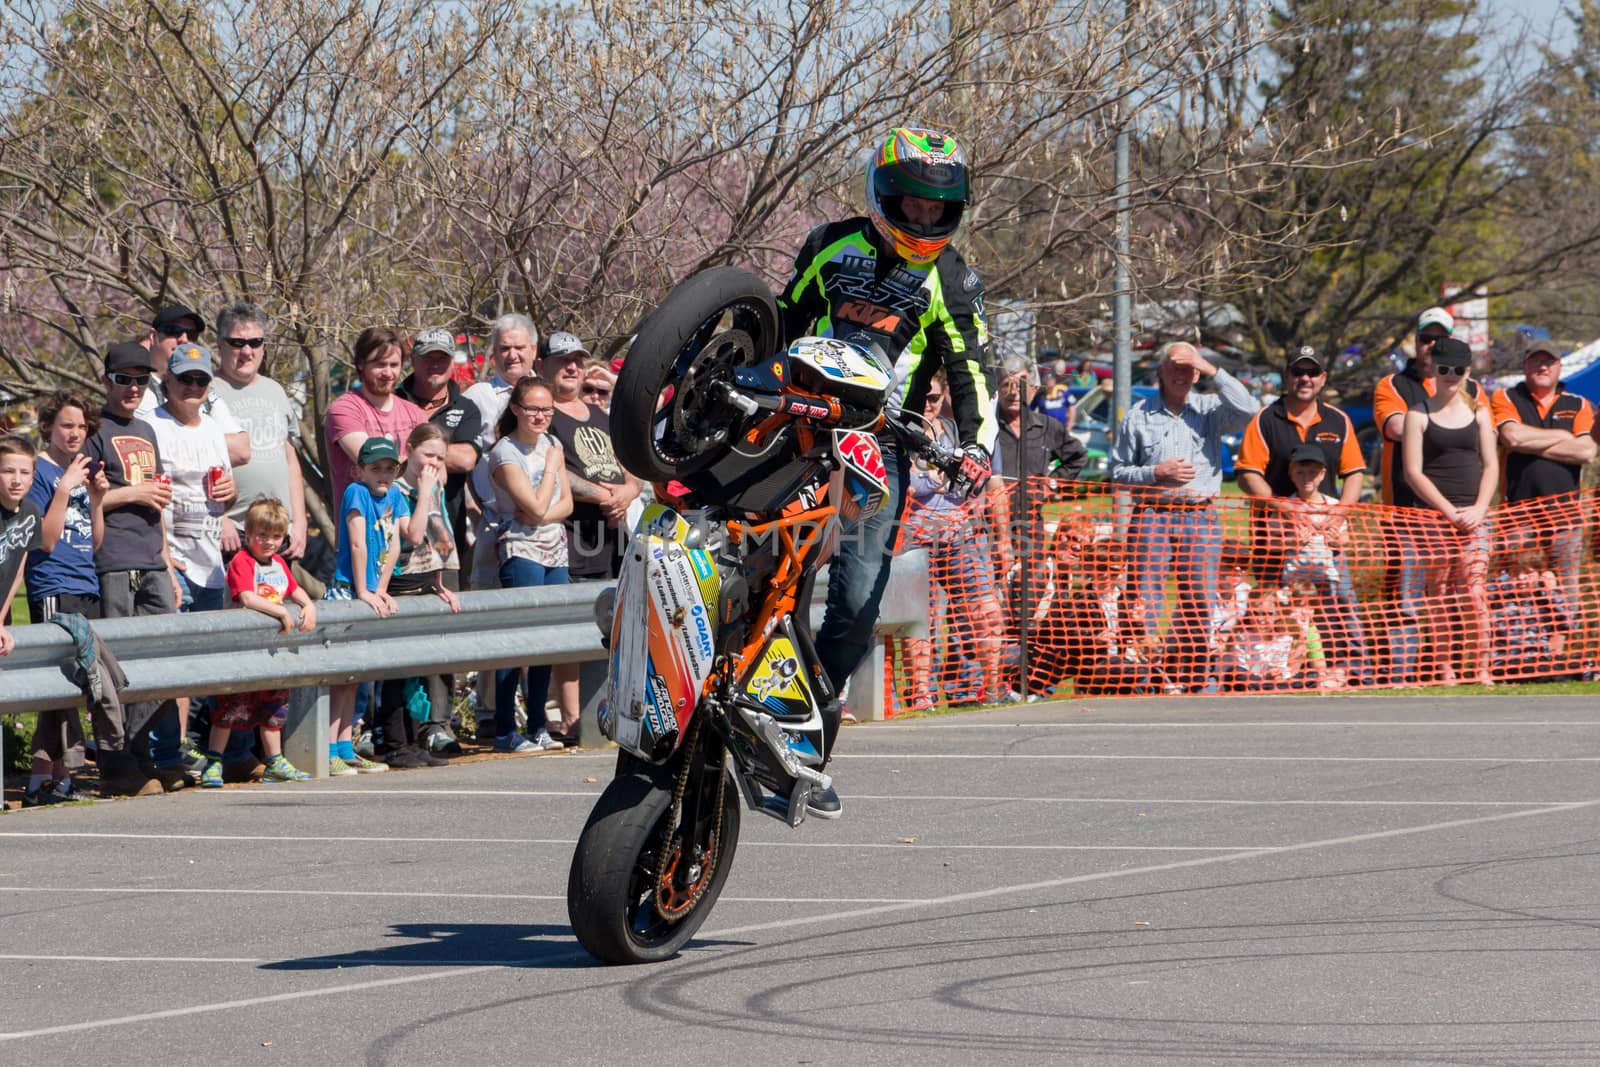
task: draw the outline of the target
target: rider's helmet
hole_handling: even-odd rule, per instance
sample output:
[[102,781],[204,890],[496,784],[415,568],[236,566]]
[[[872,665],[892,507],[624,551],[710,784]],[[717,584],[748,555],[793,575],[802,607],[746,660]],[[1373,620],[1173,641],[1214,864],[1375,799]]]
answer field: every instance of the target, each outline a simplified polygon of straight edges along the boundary
[[[951,136],[928,130],[902,127],[893,129],[871,159],[866,172],[866,197],[869,216],[879,233],[907,263],[922,265],[935,261],[959,227],[969,196],[969,177],[964,153]],[[903,199],[908,196],[943,202],[943,213],[932,223],[910,221],[903,209]]]

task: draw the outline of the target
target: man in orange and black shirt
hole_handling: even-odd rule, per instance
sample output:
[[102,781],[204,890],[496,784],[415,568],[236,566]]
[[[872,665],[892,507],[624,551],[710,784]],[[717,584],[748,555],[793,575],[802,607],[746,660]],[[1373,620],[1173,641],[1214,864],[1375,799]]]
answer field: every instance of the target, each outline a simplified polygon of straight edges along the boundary
[[1502,447],[1502,491],[1508,510],[1507,519],[1527,529],[1545,549],[1548,562],[1560,580],[1564,602],[1560,607],[1570,625],[1578,602],[1579,563],[1584,522],[1578,494],[1583,466],[1597,455],[1594,412],[1588,400],[1564,390],[1560,382],[1560,353],[1552,344],[1540,341],[1529,347],[1523,360],[1524,381],[1495,393],[1491,411]]
[[[1286,367],[1285,394],[1255,415],[1244,432],[1235,467],[1241,489],[1256,498],[1283,498],[1297,495],[1290,473],[1291,455],[1309,445],[1321,453],[1325,470],[1343,480],[1338,501],[1348,506],[1359,502],[1365,476],[1365,462],[1349,416],[1341,409],[1319,399],[1327,382],[1326,363],[1313,346],[1296,348]],[[1366,682],[1370,673],[1366,636],[1358,618],[1355,596],[1347,578],[1341,583],[1326,583],[1320,588],[1325,598],[1319,609],[1322,632],[1335,637],[1334,659],[1356,685]],[[1278,581],[1295,543],[1292,525],[1267,504],[1256,509],[1252,529],[1253,556],[1269,581]],[[1336,485],[1326,474],[1322,489],[1332,496]]]
[[[1235,467],[1240,486],[1246,494],[1257,497],[1287,497],[1296,494],[1289,472],[1289,454],[1300,444],[1314,444],[1324,453],[1326,469],[1343,479],[1339,502],[1350,505],[1359,502],[1366,466],[1351,421],[1344,411],[1319,399],[1327,381],[1325,362],[1313,347],[1301,346],[1287,365],[1286,394],[1258,412],[1252,419],[1243,436]],[[1323,487],[1331,492],[1332,484]]]

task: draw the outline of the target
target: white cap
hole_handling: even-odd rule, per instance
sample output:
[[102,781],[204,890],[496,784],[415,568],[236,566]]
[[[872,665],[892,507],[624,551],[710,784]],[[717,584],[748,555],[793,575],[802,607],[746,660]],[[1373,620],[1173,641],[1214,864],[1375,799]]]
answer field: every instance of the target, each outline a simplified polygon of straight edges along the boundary
[[1449,333],[1453,333],[1454,325],[1454,319],[1448,311],[1441,307],[1430,307],[1419,315],[1416,329],[1419,333],[1429,325],[1440,325]]

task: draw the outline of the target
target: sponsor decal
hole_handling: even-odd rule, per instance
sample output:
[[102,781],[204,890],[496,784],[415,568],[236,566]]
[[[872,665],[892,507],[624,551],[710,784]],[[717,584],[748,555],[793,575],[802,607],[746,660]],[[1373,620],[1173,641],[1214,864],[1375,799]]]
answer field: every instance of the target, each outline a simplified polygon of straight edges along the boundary
[[782,361],[774,361],[771,365],[771,371],[774,378],[780,382],[784,380],[784,365]]
[[705,661],[709,661],[713,655],[713,644],[710,626],[705,607],[695,603],[690,609],[689,613],[694,623],[696,643],[701,656]]
[[836,435],[836,451],[851,469],[882,486],[887,487],[887,475],[880,448],[875,437],[871,434],[859,431],[852,431],[841,435]]
[[1335,432],[1327,431],[1321,431],[1316,436],[1317,441],[1329,443],[1339,443],[1342,439],[1342,435]]
[[962,282],[962,286],[964,290],[970,292],[976,290],[980,284],[979,279],[975,272],[969,268],[965,273]]
[[825,419],[829,417],[832,411],[826,406],[792,399],[787,402],[789,412],[799,417],[817,419]]
[[888,308],[881,305],[859,300],[847,300],[842,303],[834,314],[835,318],[891,334],[900,326],[901,317]]
[[715,573],[714,568],[710,561],[707,553],[703,550],[690,550],[688,556],[698,578],[703,581],[711,579]]

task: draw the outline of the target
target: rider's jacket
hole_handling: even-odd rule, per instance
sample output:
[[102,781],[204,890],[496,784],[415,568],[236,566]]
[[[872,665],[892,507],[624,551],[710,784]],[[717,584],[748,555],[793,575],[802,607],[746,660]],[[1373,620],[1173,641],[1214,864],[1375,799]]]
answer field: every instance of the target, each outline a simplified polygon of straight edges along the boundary
[[949,245],[934,263],[924,266],[908,265],[884,247],[869,219],[860,217],[819,226],[810,233],[797,256],[793,275],[778,299],[786,345],[802,335],[848,338],[862,333],[880,345],[895,365],[896,396],[903,410],[920,411],[933,373],[944,367],[961,443],[993,448],[997,429],[983,366],[988,331],[983,316],[982,282]]

